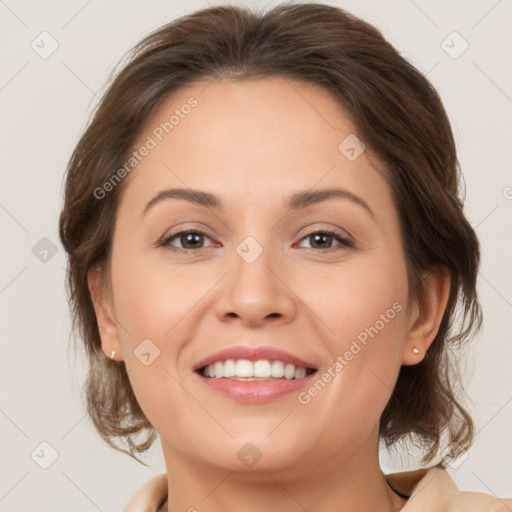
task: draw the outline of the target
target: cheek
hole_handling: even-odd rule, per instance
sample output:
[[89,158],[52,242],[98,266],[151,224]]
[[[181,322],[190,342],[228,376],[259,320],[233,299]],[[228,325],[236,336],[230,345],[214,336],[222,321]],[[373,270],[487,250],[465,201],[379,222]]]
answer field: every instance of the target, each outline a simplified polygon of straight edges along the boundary
[[400,260],[382,253],[358,259],[354,258],[353,262],[338,265],[321,273],[308,273],[295,282],[294,290],[315,314],[325,328],[322,330],[330,341],[332,351],[338,354],[345,349],[351,340],[359,338],[364,344],[365,339],[370,339],[379,333],[382,345],[399,335],[402,327],[402,316],[400,312],[404,310],[407,297],[407,283],[405,266]]
[[155,428],[168,428],[169,418],[174,417],[176,410],[190,410],[190,397],[179,384],[181,377],[177,372],[176,362],[182,348],[190,338],[191,326],[189,313],[205,291],[200,293],[197,286],[191,288],[187,283],[192,284],[194,278],[175,277],[175,271],[166,272],[151,266],[145,261],[135,260],[121,262],[112,276],[116,296],[115,305],[119,321],[122,326],[118,331],[124,360],[133,391],[145,415]]
[[115,304],[119,320],[126,328],[124,334],[124,341],[130,344],[139,344],[143,338],[153,339],[158,346],[164,346],[169,339],[176,338],[176,333],[181,329],[180,320],[188,314],[207,291],[211,284],[197,279],[192,272],[188,274],[173,267],[164,265],[157,265],[147,259],[134,257],[123,261],[117,260],[117,266],[113,271],[113,286],[116,291]]
[[405,267],[401,260],[381,253],[379,257],[369,258],[363,263],[331,273],[323,282],[320,289],[304,286],[303,292],[308,298],[307,303],[321,321],[317,322],[324,334],[323,341],[332,358],[324,363],[335,376],[327,385],[332,392],[321,392],[325,400],[332,401],[333,410],[354,412],[354,418],[377,418],[388,400],[400,369],[407,296],[407,283]]

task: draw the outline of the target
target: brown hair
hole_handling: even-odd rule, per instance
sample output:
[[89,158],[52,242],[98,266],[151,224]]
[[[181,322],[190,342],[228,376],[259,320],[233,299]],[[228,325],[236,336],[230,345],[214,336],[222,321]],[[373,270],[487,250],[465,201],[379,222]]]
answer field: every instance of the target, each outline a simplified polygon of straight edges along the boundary
[[[447,432],[451,450],[440,464],[470,448],[474,437],[474,423],[455,395],[460,377],[449,353],[481,328],[481,310],[475,290],[480,255],[477,237],[463,213],[463,199],[459,198],[460,170],[450,124],[438,94],[426,78],[394,49],[376,28],[341,9],[317,3],[287,3],[262,13],[229,5],[203,9],[173,21],[152,32],[130,50],[128,62],[111,82],[68,163],[63,210],[60,216],[60,237],[69,259],[67,283],[74,330],[79,332],[90,364],[85,390],[87,410],[99,434],[109,445],[132,456],[149,449],[157,435],[135,399],[124,363],[114,363],[102,353],[99,331],[87,281],[87,272],[94,267],[104,267],[103,281],[107,280],[116,210],[126,179],[112,188],[106,200],[98,199],[95,193],[130,156],[148,118],[169,95],[200,79],[227,77],[233,80],[279,76],[322,86],[347,109],[364,142],[389,168],[385,175],[393,191],[395,204],[399,212],[411,298],[421,300],[425,273],[442,266],[449,270],[451,278],[450,297],[435,339],[420,364],[401,367],[396,385],[380,419],[380,436],[389,448],[400,440],[418,440],[425,453],[421,461],[431,462],[442,445],[441,436]],[[130,446],[128,452],[112,443],[115,438],[124,439]],[[146,433],[146,437],[138,443],[135,436]]]

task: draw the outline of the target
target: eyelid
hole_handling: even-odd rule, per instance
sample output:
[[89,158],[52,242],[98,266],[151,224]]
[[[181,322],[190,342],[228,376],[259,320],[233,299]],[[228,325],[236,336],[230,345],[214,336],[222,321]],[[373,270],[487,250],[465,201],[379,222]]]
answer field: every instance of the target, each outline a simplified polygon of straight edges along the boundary
[[197,252],[210,248],[206,247],[195,249],[181,249],[170,245],[170,241],[173,239],[178,239],[182,235],[190,233],[198,234],[204,236],[208,238],[213,239],[212,237],[202,230],[193,228],[184,228],[179,230],[168,235],[164,235],[160,241],[158,242],[157,246],[169,247],[173,250],[177,252]]
[[[167,234],[167,233],[160,237],[157,243],[157,247],[177,235],[190,232],[199,233],[211,238],[213,237],[206,232],[209,231],[207,226],[201,223],[191,223],[187,222],[185,223],[180,223],[173,228],[177,231],[171,230],[171,233]],[[196,227],[200,225],[202,227]]]
[[[158,245],[164,247],[169,247],[171,251],[185,253],[197,253],[219,245],[214,242],[214,245],[206,247],[202,247],[194,249],[183,249],[176,247],[170,245],[171,240],[179,238],[182,235],[191,233],[198,234],[213,240],[213,237],[209,235],[201,229],[197,229],[193,227],[185,227],[168,235],[164,235]],[[355,241],[351,234],[344,230],[340,230],[339,228],[327,228],[317,227],[311,229],[300,237],[298,241],[294,245],[300,244],[303,240],[317,233],[323,233],[329,235],[343,247],[347,248],[351,248],[355,246]],[[310,249],[316,252],[323,253],[333,252],[339,250],[335,247],[324,249],[319,249],[312,248]]]
[[299,240],[294,246],[301,243],[305,239],[306,239],[315,234],[320,233],[326,234],[332,237],[336,241],[338,242],[338,246],[332,247],[325,249],[305,248],[320,254],[327,253],[336,252],[343,249],[351,248],[355,247],[354,239],[351,235],[347,236],[334,228],[328,229],[318,228],[320,229],[314,229],[308,232],[301,236]]
[[305,237],[319,232],[326,233],[330,233],[338,236],[348,242],[354,243],[355,239],[348,231],[343,229],[332,227],[316,227],[309,230],[301,236],[301,241]]

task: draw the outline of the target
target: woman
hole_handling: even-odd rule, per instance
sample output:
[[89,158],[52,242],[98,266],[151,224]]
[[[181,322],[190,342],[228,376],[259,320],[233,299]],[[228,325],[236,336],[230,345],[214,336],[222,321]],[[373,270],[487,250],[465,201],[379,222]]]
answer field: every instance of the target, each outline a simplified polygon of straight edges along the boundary
[[[436,90],[373,27],[336,7],[307,4],[283,4],[261,15],[235,6],[207,8],[169,23],[140,41],[107,91],[70,159],[59,235],[69,255],[68,283],[75,321],[90,360],[85,401],[98,433],[113,447],[134,457],[149,448],[159,433],[167,471],[137,491],[124,511],[341,510],[374,511],[509,510],[512,501],[481,493],[459,491],[444,468],[472,445],[475,425],[459,401],[447,349],[468,340],[481,326],[481,311],[475,291],[480,249],[458,195],[459,168],[450,124]],[[379,440],[390,447],[407,438],[422,445],[424,469],[385,475],[379,465]],[[128,443],[127,451],[113,443],[118,437]],[[462,323],[455,328],[457,310]]]

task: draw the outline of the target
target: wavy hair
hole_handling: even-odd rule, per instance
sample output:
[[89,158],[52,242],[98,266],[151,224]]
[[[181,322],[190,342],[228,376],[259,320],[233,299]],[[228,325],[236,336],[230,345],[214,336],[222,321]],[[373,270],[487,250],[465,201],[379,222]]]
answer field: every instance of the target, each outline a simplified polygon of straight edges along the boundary
[[[126,53],[122,70],[109,76],[106,89],[71,156],[66,169],[65,198],[59,221],[59,236],[68,256],[67,289],[74,330],[89,359],[84,401],[89,415],[100,436],[111,446],[139,460],[135,455],[149,449],[157,434],[137,402],[123,362],[112,362],[101,350],[100,334],[87,282],[87,271],[96,267],[104,269],[102,285],[107,283],[113,230],[119,198],[126,180],[113,187],[106,199],[98,199],[95,193],[130,156],[147,120],[168,96],[200,79],[228,78],[232,80],[272,77],[281,77],[317,85],[332,95],[348,111],[365,144],[390,168],[386,175],[399,215],[406,259],[410,298],[421,299],[424,289],[424,275],[440,266],[448,268],[451,278],[449,300],[437,334],[421,363],[401,367],[394,391],[380,418],[380,437],[388,448],[400,440],[418,440],[423,452],[422,462],[431,462],[443,445],[441,438],[445,432],[451,451],[439,463],[460,455],[471,446],[475,434],[472,419],[455,394],[462,388],[456,364],[450,354],[481,328],[482,315],[475,288],[480,256],[478,239],[463,212],[460,169],[450,123],[437,92],[424,75],[402,57],[374,26],[339,8],[317,3],[283,3],[264,13],[232,5],[205,8],[179,18],[151,32]],[[112,443],[115,439],[127,442],[128,451]]]

